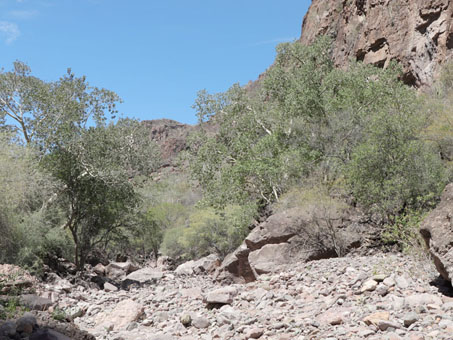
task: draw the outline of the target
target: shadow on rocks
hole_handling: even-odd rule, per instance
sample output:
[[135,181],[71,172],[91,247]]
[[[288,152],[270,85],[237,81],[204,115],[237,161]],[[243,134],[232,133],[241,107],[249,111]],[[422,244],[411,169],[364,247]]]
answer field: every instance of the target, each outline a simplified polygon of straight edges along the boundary
[[435,287],[438,289],[439,293],[443,294],[444,296],[453,297],[453,287],[450,281],[446,280],[440,275],[438,277],[430,282],[430,285]]

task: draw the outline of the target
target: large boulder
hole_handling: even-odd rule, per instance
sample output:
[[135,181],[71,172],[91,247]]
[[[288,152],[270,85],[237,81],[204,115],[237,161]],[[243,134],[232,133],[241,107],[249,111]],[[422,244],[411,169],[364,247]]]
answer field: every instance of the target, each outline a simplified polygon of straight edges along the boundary
[[121,279],[125,276],[139,269],[138,268],[138,267],[133,264],[129,262],[110,262],[105,268],[105,273],[108,278],[113,280],[117,280]]
[[204,273],[212,273],[221,263],[219,256],[215,254],[210,255],[202,258],[196,261],[192,260],[184,263],[178,266],[174,272],[178,275],[190,275]]
[[290,258],[288,257],[291,251],[289,243],[281,243],[277,244],[266,244],[260,249],[250,252],[248,259],[251,266],[257,274],[261,274],[268,273],[272,272],[278,265],[282,264],[289,263]]
[[163,278],[163,272],[155,268],[147,267],[133,272],[129,274],[122,280],[121,287],[125,289],[132,284],[137,284],[141,286],[145,284],[150,284],[155,283],[159,280]]
[[300,208],[293,208],[270,216],[266,221],[255,227],[242,244],[235,252],[226,257],[216,273],[216,279],[221,280],[229,279],[235,282],[250,282],[256,280],[257,275],[278,270],[278,266],[302,261],[302,262],[345,255],[350,249],[360,246],[363,235],[364,226],[357,222],[357,216],[350,211],[338,209],[334,206],[330,207],[321,207],[314,205],[308,205]]
[[441,201],[437,207],[425,218],[420,227],[420,232],[431,254],[437,269],[443,278],[446,280],[452,281],[453,277],[453,183],[450,183],[445,189],[441,197]]
[[244,241],[234,252],[226,256],[221,265],[217,270],[215,274],[215,278],[220,281],[230,281],[240,283],[246,282],[246,283],[255,281],[257,277],[256,274],[250,265],[248,257],[250,253],[250,250]]

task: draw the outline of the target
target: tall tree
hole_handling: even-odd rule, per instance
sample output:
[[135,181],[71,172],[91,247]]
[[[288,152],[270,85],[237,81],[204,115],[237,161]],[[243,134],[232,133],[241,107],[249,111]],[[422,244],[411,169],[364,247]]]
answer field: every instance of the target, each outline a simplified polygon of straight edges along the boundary
[[74,256],[78,268],[83,269],[86,257],[93,246],[105,241],[121,226],[126,225],[126,216],[137,206],[138,198],[131,180],[135,175],[148,175],[160,163],[157,147],[151,141],[144,126],[135,120],[123,119],[108,123],[109,118],[115,118],[118,95],[111,91],[90,86],[84,77],[76,77],[70,70],[56,82],[45,82],[31,75],[31,71],[24,63],[16,62],[12,71],[0,73],[0,117],[4,125],[8,119],[13,120],[18,131],[26,145],[39,151],[41,168],[51,175],[54,180],[55,190],[53,196],[46,200],[43,209],[56,207],[65,212],[66,220],[63,225],[70,230],[75,245]]

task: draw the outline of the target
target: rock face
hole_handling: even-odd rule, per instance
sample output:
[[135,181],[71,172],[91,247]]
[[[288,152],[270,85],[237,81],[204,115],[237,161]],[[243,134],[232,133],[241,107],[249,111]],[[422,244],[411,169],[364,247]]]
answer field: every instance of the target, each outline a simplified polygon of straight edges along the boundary
[[306,209],[295,208],[272,215],[251,232],[240,247],[233,253],[226,257],[217,272],[217,278],[221,280],[229,278],[236,282],[240,281],[251,282],[257,279],[258,275],[277,271],[279,266],[292,263],[323,259],[345,254],[351,249],[359,246],[364,235],[369,232],[369,228],[355,221],[350,212],[341,212],[334,209],[329,211],[310,207]]
[[172,162],[176,155],[187,148],[187,137],[196,127],[167,119],[160,119],[156,120],[143,121],[143,124],[149,128],[150,132],[150,138],[157,143],[160,148],[164,167],[172,165]]
[[453,3],[449,0],[313,0],[310,8],[304,19],[300,41],[305,44],[311,43],[317,36],[327,34],[334,38],[333,58],[337,66],[346,66],[350,58],[383,67],[387,66],[392,59],[401,63],[404,70],[404,81],[410,85],[421,86],[430,85],[440,65],[453,56]]
[[437,208],[430,213],[425,219],[421,225],[420,231],[433,258],[437,269],[444,279],[453,281],[453,183],[450,183],[445,189],[442,195],[440,203]]

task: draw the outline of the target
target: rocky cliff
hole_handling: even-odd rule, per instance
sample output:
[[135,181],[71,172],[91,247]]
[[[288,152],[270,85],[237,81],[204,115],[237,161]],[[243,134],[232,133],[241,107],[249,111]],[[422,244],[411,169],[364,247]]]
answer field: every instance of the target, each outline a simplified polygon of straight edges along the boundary
[[182,151],[187,149],[187,139],[189,135],[194,129],[196,127],[186,124],[180,123],[176,121],[168,119],[160,119],[156,120],[147,120],[142,122],[149,130],[151,139],[156,142],[160,149],[163,163],[162,167],[167,167],[173,165],[176,156]]
[[300,41],[305,44],[310,44],[318,35],[329,34],[334,38],[334,45],[333,56],[336,64],[341,67],[347,64],[350,59],[362,61],[384,67],[394,60],[400,62],[404,70],[404,80],[407,84],[422,87],[431,84],[441,65],[453,56],[453,2],[449,0],[313,0],[310,8],[303,21],[302,30]]

